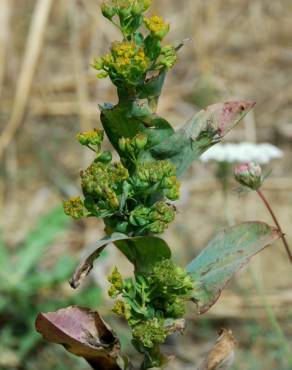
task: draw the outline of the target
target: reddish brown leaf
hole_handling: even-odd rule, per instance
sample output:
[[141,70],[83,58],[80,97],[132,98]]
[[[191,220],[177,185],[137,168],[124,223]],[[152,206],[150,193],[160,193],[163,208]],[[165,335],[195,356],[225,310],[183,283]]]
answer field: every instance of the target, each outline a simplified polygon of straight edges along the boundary
[[120,359],[119,353],[120,345],[115,335],[105,323],[97,312],[85,308],[75,307],[68,307],[55,312],[45,313],[40,313],[36,320],[36,329],[47,341],[63,345],[68,351],[87,360],[94,369],[107,370],[120,370],[121,368],[117,363]]

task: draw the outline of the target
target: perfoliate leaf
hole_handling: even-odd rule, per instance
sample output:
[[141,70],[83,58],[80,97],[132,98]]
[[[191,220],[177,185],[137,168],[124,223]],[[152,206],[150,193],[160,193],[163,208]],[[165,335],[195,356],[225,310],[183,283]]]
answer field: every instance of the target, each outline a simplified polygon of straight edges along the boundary
[[169,247],[165,241],[157,237],[146,237],[136,237],[125,240],[114,242],[120,250],[129,260],[135,267],[135,271],[142,273],[146,273],[152,270],[154,265],[162,260],[171,258],[171,252]]
[[156,145],[174,133],[174,131],[170,124],[164,119],[152,112],[147,103],[140,101],[134,102],[121,102],[115,106],[108,105],[101,107],[101,119],[103,127],[110,141],[116,150],[121,154],[119,146],[119,140],[121,137],[132,138],[138,134],[144,133],[148,135],[149,138],[147,147],[148,149]]
[[83,279],[87,276],[93,267],[94,262],[109,243],[114,243],[129,260],[134,266],[136,271],[142,272],[147,271],[152,269],[154,264],[164,259],[168,259],[171,257],[171,253],[170,249],[165,241],[157,237],[130,237],[121,233],[113,233],[113,234],[98,241],[98,242],[94,249],[88,252],[87,256],[80,262],[69,282],[72,288],[76,289],[80,284]]
[[108,327],[97,312],[85,308],[75,307],[68,307],[55,312],[45,313],[40,313],[36,320],[36,330],[48,341],[63,345],[70,353],[84,358],[94,369],[115,370],[120,370],[123,368],[118,365],[120,358],[119,354],[120,346],[117,338],[110,328]]
[[139,88],[139,98],[142,99],[148,99],[148,101],[153,101],[153,100],[157,102],[161,94],[162,90],[165,80],[167,72],[167,68],[163,68],[159,73],[159,74],[148,79],[143,86]]
[[180,176],[186,171],[193,161],[198,159],[202,153],[215,144],[221,141],[222,138],[254,107],[255,103],[250,101],[235,102],[231,102],[215,104],[210,106],[196,114],[190,121],[174,134],[150,150],[151,155],[155,159],[167,159],[173,162],[177,168],[177,175]]
[[234,273],[247,264],[252,257],[270,244],[277,240],[281,237],[279,230],[261,222],[247,222],[224,230],[215,237],[209,244],[186,268],[193,278],[195,286],[193,292],[192,299],[197,305],[199,314],[205,313],[218,299],[222,290]]

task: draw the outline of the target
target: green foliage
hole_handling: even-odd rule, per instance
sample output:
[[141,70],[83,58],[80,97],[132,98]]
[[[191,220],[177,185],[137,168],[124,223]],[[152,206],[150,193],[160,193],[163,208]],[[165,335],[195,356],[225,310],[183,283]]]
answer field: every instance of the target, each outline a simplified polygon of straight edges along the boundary
[[191,275],[195,282],[192,300],[197,303],[199,313],[204,313],[215,303],[224,287],[234,273],[247,264],[252,257],[267,246],[280,238],[280,231],[260,222],[250,222],[248,223],[243,223],[225,230],[217,235],[201,253],[186,268]]
[[144,134],[138,134],[131,139],[122,137],[119,141],[119,146],[123,155],[122,159],[123,163],[99,162],[104,153],[98,151],[97,157],[88,168],[80,173],[82,190],[83,190],[84,200],[79,197],[74,197],[64,202],[64,210],[66,214],[76,219],[86,216],[102,217],[109,232],[125,233],[132,236],[144,234],[148,232],[155,234],[161,234],[175,218],[175,207],[165,201],[178,199],[180,185],[176,178],[176,167],[169,161],[151,161],[145,162],[139,160],[139,154],[147,144],[148,137]]
[[109,295],[113,298],[121,297],[122,299],[117,300],[113,309],[113,312],[126,319],[133,330],[133,337],[134,343],[142,343],[140,349],[143,353],[142,346],[145,352],[159,344],[165,342],[166,336],[172,333],[172,328],[168,323],[182,318],[185,312],[185,302],[190,298],[193,287],[193,281],[186,271],[181,268],[176,266],[170,259],[165,259],[157,263],[145,274],[135,273],[135,279],[127,279],[123,281],[121,276],[116,267],[108,279],[111,284],[109,291]]
[[[110,53],[103,57],[96,59],[93,65],[98,72],[97,77],[104,78],[109,76],[114,85],[121,88],[125,88],[133,94],[139,92],[147,82],[147,74],[167,68],[168,69],[173,67],[177,60],[176,49],[171,46],[161,47],[160,43],[169,31],[170,25],[164,22],[162,18],[158,16],[154,16],[150,18],[143,17],[143,13],[148,9],[151,3],[150,1],[107,1],[103,3],[102,8],[103,15],[119,27],[124,37],[124,41],[117,41],[111,44]],[[145,28],[144,34],[140,28],[144,24]],[[118,25],[114,20],[116,17],[118,21]]]
[[1,322],[0,347],[1,353],[14,351],[15,363],[21,361],[24,368],[29,354],[37,344],[40,339],[34,329],[33,323],[38,310],[51,310],[57,306],[69,304],[78,304],[81,299],[83,303],[93,307],[100,299],[100,293],[98,289],[87,288],[82,291],[80,297],[73,298],[59,297],[55,292],[68,278],[72,273],[76,262],[72,257],[64,256],[59,259],[53,269],[39,267],[44,261],[44,255],[52,244],[69,226],[68,218],[64,214],[61,207],[53,208],[48,214],[41,217],[33,230],[29,232],[21,246],[13,254],[2,240],[0,244],[0,318]]
[[76,288],[80,285],[81,280],[86,277],[93,267],[94,261],[99,258],[102,252],[109,243],[113,242],[135,267],[135,271],[142,273],[147,272],[152,269],[154,264],[163,260],[171,258],[171,252],[166,242],[162,239],[153,236],[143,237],[130,237],[124,234],[118,233],[114,233],[109,236],[107,236],[97,242],[97,244],[81,262],[75,271],[72,278],[70,280],[71,287]]

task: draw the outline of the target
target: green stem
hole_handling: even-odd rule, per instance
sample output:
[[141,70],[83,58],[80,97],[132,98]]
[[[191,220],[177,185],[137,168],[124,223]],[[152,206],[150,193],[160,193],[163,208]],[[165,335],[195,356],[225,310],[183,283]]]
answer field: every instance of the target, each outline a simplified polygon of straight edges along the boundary
[[261,190],[259,190],[258,188],[257,193],[265,205],[269,212],[274,222],[281,234],[281,237],[285,248],[288,255],[289,259],[292,265],[292,254],[289,248],[289,246],[284,233],[283,232],[279,222],[271,206],[266,198],[263,194]]
[[157,345],[146,353],[145,352],[145,357],[143,362],[141,366],[141,370],[145,370],[153,368],[161,368],[165,363],[165,358],[162,354],[160,350],[160,346],[158,345]]

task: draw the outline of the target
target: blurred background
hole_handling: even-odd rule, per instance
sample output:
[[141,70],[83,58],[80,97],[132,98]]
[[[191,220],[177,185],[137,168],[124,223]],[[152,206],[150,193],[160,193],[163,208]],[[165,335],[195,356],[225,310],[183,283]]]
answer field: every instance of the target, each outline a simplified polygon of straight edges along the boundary
[[[98,8],[100,0],[0,0],[0,210],[0,369],[10,370],[87,370],[86,363],[66,353],[61,347],[45,344],[33,328],[37,312],[53,310],[72,304],[88,306],[99,310],[121,336],[124,349],[132,354],[127,327],[109,314],[112,302],[107,297],[106,276],[116,263],[126,276],[132,269],[114,247],[109,247],[96,265],[94,271],[80,289],[73,291],[67,282],[84,251],[103,236],[103,226],[100,220],[70,221],[63,213],[61,201],[80,192],[78,170],[90,163],[91,155],[75,141],[77,131],[100,127],[98,103],[116,102],[116,93],[108,80],[97,80],[90,64],[94,57],[105,54],[110,42],[120,37],[110,23],[103,19]],[[292,2],[288,0],[269,1],[261,0],[156,0],[151,10],[164,16],[173,25],[167,41],[175,44],[186,38],[191,39],[180,52],[179,62],[170,73],[160,103],[159,112],[177,128],[201,108],[214,102],[235,99],[256,99],[256,109],[226,138],[225,142],[269,142],[282,149],[284,156],[267,164],[266,171],[272,171],[264,186],[265,193],[273,205],[292,245],[292,43]],[[237,355],[233,370],[291,370],[292,328],[292,272],[280,241],[275,246],[268,248],[230,283],[217,304],[203,317],[197,316],[194,306],[190,305],[188,311],[188,328],[185,335],[172,337],[165,346],[166,353],[177,353],[169,369],[194,369],[216,338],[218,329],[224,327],[232,329],[238,341]],[[165,235],[179,263],[184,265],[199,252],[219,229],[230,223],[258,219],[271,223],[270,217],[254,194],[239,197],[233,190],[237,187],[225,169],[231,165],[213,161],[194,164],[183,182],[181,199],[178,204],[179,214]],[[227,192],[222,190],[222,175],[227,182]]]

